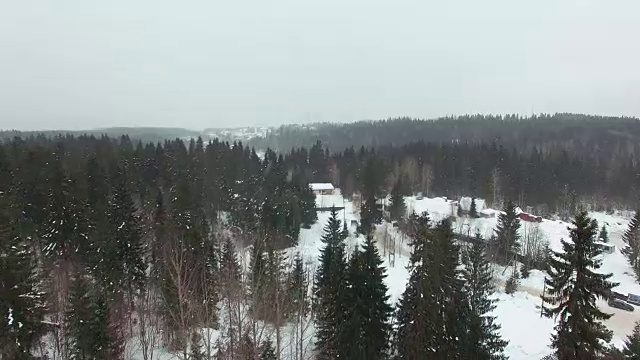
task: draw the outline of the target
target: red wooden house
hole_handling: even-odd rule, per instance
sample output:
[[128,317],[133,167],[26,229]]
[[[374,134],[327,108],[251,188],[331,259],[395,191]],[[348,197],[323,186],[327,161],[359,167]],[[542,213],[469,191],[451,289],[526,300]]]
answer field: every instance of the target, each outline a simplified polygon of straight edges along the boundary
[[536,216],[528,213],[522,212],[517,216],[521,219],[520,220],[528,222],[538,222],[538,223],[542,222],[542,217],[540,216]]

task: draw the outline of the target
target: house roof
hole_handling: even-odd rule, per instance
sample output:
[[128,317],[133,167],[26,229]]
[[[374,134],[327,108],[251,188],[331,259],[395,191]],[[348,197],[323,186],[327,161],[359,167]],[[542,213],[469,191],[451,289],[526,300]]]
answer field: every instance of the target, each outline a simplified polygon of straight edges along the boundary
[[315,191],[320,190],[334,190],[334,186],[330,183],[310,183],[309,185],[311,189]]

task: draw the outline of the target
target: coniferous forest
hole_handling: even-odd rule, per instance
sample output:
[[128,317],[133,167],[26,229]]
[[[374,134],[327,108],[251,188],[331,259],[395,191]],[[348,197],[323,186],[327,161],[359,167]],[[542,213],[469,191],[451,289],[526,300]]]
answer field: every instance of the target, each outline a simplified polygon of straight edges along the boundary
[[[592,161],[595,157],[552,147],[523,149],[491,141],[444,143],[418,141],[404,144],[329,150],[320,142],[283,152],[268,150],[259,153],[241,143],[172,140],[144,143],[125,137],[70,136],[13,138],[0,144],[0,359],[33,359],[46,353],[46,359],[130,359],[130,342],[135,339],[138,359],[153,360],[161,347],[183,359],[280,359],[284,351],[284,336],[295,339],[287,349],[293,359],[504,359],[505,342],[492,315],[494,288],[488,261],[508,262],[518,247],[514,203],[533,205],[540,214],[558,213],[574,217],[571,243],[563,243],[566,252],[549,254],[548,316],[561,316],[551,343],[559,359],[599,359],[609,351],[600,342],[610,340],[610,333],[600,322],[608,317],[596,308],[594,294],[605,298],[614,284],[591,270],[600,266],[595,242],[600,228],[586,216],[586,209],[633,208],[640,190],[636,150],[617,149],[617,161]],[[428,196],[458,196],[471,194],[506,209],[493,239],[482,239],[479,233],[468,247],[458,245],[449,220],[434,221],[425,213],[406,217],[403,196],[420,192]],[[282,251],[297,244],[301,230],[317,222],[315,196],[308,184],[312,182],[333,182],[345,196],[362,195],[360,231],[367,240],[353,251],[344,247],[347,228],[333,208],[321,238],[323,246],[315,268],[304,262],[301,255]],[[390,194],[393,214],[411,239],[409,282],[397,305],[389,302],[382,259],[373,238],[374,226],[383,219],[375,201]],[[628,255],[633,264],[634,233],[630,230]],[[579,281],[568,280],[567,273],[582,273]],[[568,308],[581,316],[565,320]],[[637,339],[629,337],[629,352]],[[266,336],[267,329],[275,329],[275,336]]]

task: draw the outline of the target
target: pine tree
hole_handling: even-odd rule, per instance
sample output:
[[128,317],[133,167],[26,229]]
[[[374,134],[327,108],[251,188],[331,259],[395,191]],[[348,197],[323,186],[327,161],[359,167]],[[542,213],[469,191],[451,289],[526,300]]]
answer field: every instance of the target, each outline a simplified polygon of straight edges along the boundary
[[474,241],[464,254],[463,259],[464,268],[463,275],[465,282],[464,288],[469,300],[469,316],[468,320],[469,332],[469,339],[465,345],[467,349],[465,358],[481,360],[495,360],[506,359],[504,349],[508,343],[501,338],[500,327],[495,321],[496,317],[489,314],[496,308],[496,301],[490,297],[495,293],[491,265],[487,259],[486,244],[479,234],[476,234]]
[[396,221],[401,220],[404,216],[406,212],[406,206],[403,195],[401,191],[401,184],[399,180],[393,188],[391,194],[391,204],[389,207],[389,212],[391,220]]
[[139,225],[140,220],[128,187],[126,176],[123,174],[124,170],[118,166],[114,166],[114,187],[109,206],[109,217],[111,241],[109,252],[105,254],[105,262],[111,271],[108,280],[104,285],[111,291],[120,291],[123,287],[129,294],[144,287],[146,275],[146,266],[144,260],[144,246]]
[[600,232],[599,239],[601,242],[608,243],[609,241],[609,237],[606,225],[603,225]]
[[306,228],[310,228],[317,220],[316,201],[316,196],[307,183],[306,183],[298,189],[299,193],[300,205],[302,227]]
[[495,230],[495,240],[492,246],[493,246],[492,253],[498,263],[502,265],[507,265],[514,257],[518,253],[520,245],[519,242],[520,237],[518,231],[521,225],[519,219],[516,214],[515,206],[512,202],[508,202],[504,209],[504,212],[499,215],[498,219],[498,223]]
[[261,351],[260,355],[259,360],[278,360],[271,340],[266,340],[268,341],[264,341],[261,347]]
[[221,286],[226,295],[235,294],[235,291],[239,285],[240,279],[240,264],[239,264],[235,247],[230,238],[227,237],[223,245],[220,260],[220,276]]
[[364,312],[365,316],[364,327],[362,331],[363,349],[364,358],[373,360],[378,359],[380,360],[388,358],[389,343],[391,332],[390,318],[394,309],[389,304],[388,288],[385,283],[386,274],[386,270],[383,265],[383,261],[375,244],[371,235],[364,244],[363,250],[360,256],[364,275],[364,282],[358,285],[363,288],[365,296],[360,303],[362,310],[368,309]]
[[637,279],[640,281],[640,210],[635,212],[636,213],[633,219],[631,220],[627,229],[623,235],[622,238],[626,245],[621,251],[626,257],[629,263],[633,269]]
[[116,325],[113,321],[110,307],[107,302],[107,296],[96,287],[84,271],[78,271],[72,282],[69,298],[70,305],[66,315],[67,335],[71,342],[71,353],[72,359],[120,359],[124,350],[124,345],[121,339],[121,329],[117,329]]
[[520,284],[520,275],[518,269],[514,266],[511,274],[507,280],[505,282],[505,293],[508,294],[512,294],[516,292],[517,291]]
[[346,237],[338,218],[336,209],[332,207],[329,220],[324,228],[324,233],[321,240],[325,246],[321,251],[319,260],[320,264],[315,277],[314,291],[316,306],[316,341],[315,346],[318,351],[320,359],[334,359],[337,355],[338,347],[339,331],[344,324],[345,312],[343,301],[345,290],[344,282],[346,267],[343,241]]
[[520,270],[520,274],[523,279],[529,278],[531,269],[530,260],[525,258],[523,263],[521,265]]
[[95,310],[94,317],[92,321],[93,328],[94,347],[97,355],[96,359],[122,359],[124,354],[125,346],[122,336],[124,330],[119,323],[122,315],[117,312],[113,312],[112,306],[109,303],[109,296],[100,290],[95,295],[94,306]]
[[476,202],[475,197],[471,199],[473,200],[472,201],[470,207],[469,216],[472,218],[476,218],[480,217],[478,215]]
[[595,258],[602,252],[594,243],[598,225],[588,217],[586,212],[577,214],[570,230],[571,242],[562,240],[563,252],[551,252],[549,276],[545,281],[549,294],[543,300],[551,305],[544,308],[546,316],[559,318],[552,339],[552,347],[556,349],[556,354],[559,360],[588,359],[594,359],[606,350],[603,344],[611,339],[611,332],[602,324],[603,320],[610,319],[611,315],[601,312],[596,304],[596,298],[607,299],[612,288],[618,285],[608,280],[613,274],[601,274],[596,272],[601,266],[601,260]]
[[360,226],[360,232],[365,235],[370,233],[375,229],[375,225],[381,223],[382,219],[382,213],[377,203],[378,182],[378,175],[376,171],[376,166],[371,158],[369,159],[366,164],[362,174],[363,182],[362,197],[363,199],[360,210],[361,223]]
[[267,272],[268,268],[268,259],[266,253],[267,248],[265,240],[258,238],[253,245],[250,262],[250,269],[251,275],[249,287],[250,298],[252,299],[252,312],[257,319],[264,320],[264,312],[271,313],[272,305],[273,305],[267,297],[267,290],[269,286],[269,276]]
[[66,314],[65,320],[67,332],[66,336],[71,340],[71,354],[73,359],[86,359],[95,356],[95,345],[94,341],[95,333],[95,306],[90,289],[89,281],[83,272],[78,272],[72,282],[70,290],[69,309]]
[[413,217],[413,249],[410,261],[410,276],[407,287],[400,300],[397,312],[397,330],[395,336],[395,345],[396,359],[461,359],[464,352],[464,344],[468,343],[468,324],[466,320],[469,310],[468,301],[465,296],[459,268],[458,248],[454,243],[450,223],[446,220],[440,223],[434,229],[430,228],[428,216]]
[[220,257],[220,281],[221,295],[223,296],[225,304],[225,309],[229,314],[230,318],[229,331],[229,345],[230,351],[235,353],[237,347],[242,346],[240,337],[242,336],[241,321],[236,321],[231,313],[235,311],[236,305],[244,296],[244,290],[241,281],[241,270],[235,247],[230,238],[228,236],[223,245]]
[[293,267],[288,276],[286,293],[288,298],[287,303],[288,308],[286,313],[288,318],[295,316],[306,316],[309,309],[309,300],[307,295],[308,289],[308,282],[305,274],[305,270],[302,257],[300,253],[297,253],[294,257]]
[[636,360],[640,360],[640,322],[636,322],[634,329],[631,335],[628,336],[624,343],[623,353],[626,359]]
[[[19,237],[13,221],[9,218],[5,208],[0,208],[0,358],[15,359],[32,359],[31,349],[45,332],[42,322],[45,312],[44,294],[40,292],[38,279],[30,249],[24,241]],[[4,195],[0,194],[0,198]]]
[[356,359],[388,359],[388,349],[391,330],[389,319],[393,310],[388,303],[387,287],[384,283],[385,271],[382,265],[382,260],[372,237],[368,236],[364,246],[363,251],[355,250],[350,260],[345,279],[348,289],[346,293],[344,302],[348,312],[344,330],[340,335],[339,341],[341,358]]

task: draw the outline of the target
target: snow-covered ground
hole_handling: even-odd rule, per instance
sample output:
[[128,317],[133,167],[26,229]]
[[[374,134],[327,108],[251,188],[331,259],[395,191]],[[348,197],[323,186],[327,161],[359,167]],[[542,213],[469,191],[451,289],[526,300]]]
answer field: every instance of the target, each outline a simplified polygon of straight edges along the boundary
[[[538,360],[552,351],[548,347],[554,324],[553,319],[541,317],[541,298],[545,274],[538,270],[532,270],[529,278],[522,280],[518,291],[512,295],[503,294],[504,282],[509,275],[511,269],[495,266],[496,291],[497,306],[494,313],[502,327],[502,336],[510,342],[505,351],[510,358],[516,360]],[[387,271],[386,282],[391,303],[395,304],[404,291],[409,275],[407,268],[411,250],[406,239],[390,224],[384,223],[377,228],[375,237]],[[621,237],[628,224],[629,219],[600,213],[590,213],[591,217],[596,219],[600,225],[606,224],[608,229],[611,242],[616,246],[616,252],[604,256],[602,271],[613,273],[613,281],[620,283],[616,290],[623,293],[633,293],[640,294],[640,286],[636,282],[624,257],[619,250],[623,245]],[[330,214],[330,212],[318,212],[318,221],[309,229],[302,229],[297,246],[286,251],[291,259],[296,252],[302,255],[305,263],[314,274],[318,262],[318,258],[323,245],[320,239]],[[355,222],[360,222],[357,206],[342,198],[338,188],[334,195],[317,196],[316,202],[318,206],[325,207],[333,205],[345,208],[337,213],[341,221],[346,221],[350,234],[347,240],[348,254],[359,244],[363,243],[364,238],[356,233]],[[600,302],[600,306],[607,312],[615,315],[605,323],[614,333],[613,343],[617,345],[632,331],[634,323],[640,319],[640,310],[631,313],[611,308],[604,302]],[[456,212],[445,198],[425,198],[419,201],[414,197],[406,197],[408,211],[428,212],[433,220],[440,220]],[[544,219],[538,226],[552,249],[561,250],[560,239],[568,239],[568,229],[569,223]],[[490,236],[497,222],[497,218],[482,218],[473,220],[461,219],[453,224],[455,231],[473,234],[477,232],[486,237]],[[292,359],[287,349],[290,342],[285,334],[283,359]],[[175,358],[162,351],[156,357],[163,360]],[[521,230],[524,234],[531,229],[531,223],[523,223]],[[308,337],[306,349],[312,349],[312,338]]]
[[[495,266],[497,308],[495,313],[502,328],[503,337],[510,341],[506,351],[510,358],[520,360],[539,359],[552,352],[548,347],[554,324],[553,319],[541,317],[541,302],[545,273],[538,270],[532,270],[529,278],[522,279],[518,292],[512,295],[502,293],[504,280],[509,276],[509,269]],[[410,251],[407,239],[403,239],[401,234],[389,224],[382,224],[377,228],[376,239],[388,270],[386,282],[391,300],[394,304],[398,300],[405,288],[409,275],[407,269]],[[620,250],[623,246],[621,237],[628,225],[629,219],[602,213],[589,213],[591,217],[597,220],[599,225],[607,224],[611,243],[617,247],[614,253],[604,255],[601,272],[613,274],[612,281],[621,283],[615,290],[619,292],[640,294],[640,287],[633,276],[630,268]],[[603,310],[614,315],[605,323],[614,333],[613,343],[619,345],[626,336],[631,333],[635,322],[640,320],[640,309],[632,313],[610,307],[602,300],[599,304]],[[303,253],[309,264],[315,264],[322,245],[320,238],[323,227],[329,216],[329,212],[319,212],[318,221],[311,229],[302,230],[297,251]],[[555,220],[544,219],[538,225],[522,222],[521,232],[523,236],[537,226],[552,250],[558,251],[562,249],[560,239],[569,239],[569,223]],[[407,211],[428,212],[433,220],[440,220],[451,215],[455,210],[445,198],[426,198],[418,200],[414,197],[406,197]],[[481,218],[477,219],[460,219],[453,224],[454,231],[473,234],[477,232],[486,237],[490,236],[497,223],[497,218]],[[338,190],[336,194],[316,199],[318,204],[324,206],[345,206],[344,210],[339,212],[339,217],[350,225],[352,220],[359,221],[359,216],[352,203],[343,199]],[[347,244],[351,248],[363,241],[363,237],[354,235],[356,229],[352,226]]]
[[[495,294],[499,300],[495,313],[503,328],[503,336],[510,341],[507,351],[511,359],[539,359],[550,352],[548,345],[554,324],[553,319],[540,318],[540,309],[545,273],[533,269],[529,278],[521,280],[519,291],[512,296],[501,293]],[[636,282],[631,269],[620,249],[625,246],[621,238],[629,223],[629,218],[593,212],[588,215],[597,221],[600,226],[607,225],[610,241],[616,248],[612,254],[604,254],[601,273],[613,273],[612,281],[620,283],[614,290],[625,294],[629,293],[640,294],[640,285]],[[561,239],[568,240],[570,223],[556,220],[544,219],[538,224],[523,222],[520,231],[523,236],[537,226],[553,251],[562,251]],[[605,324],[614,332],[613,343],[619,345],[626,336],[632,332],[635,322],[640,320],[640,309],[632,313],[609,307],[604,300],[598,303],[604,311],[613,315]],[[428,212],[434,220],[439,220],[452,214],[451,204],[444,198],[438,198],[418,200],[414,197],[408,197],[406,201],[409,209],[417,213]],[[460,219],[453,224],[454,231],[473,234],[478,232],[485,237],[490,236],[497,223],[497,218],[481,218],[477,219]],[[496,280],[500,285],[509,275],[509,271],[496,266]],[[502,286],[498,286],[498,290],[502,292]]]

